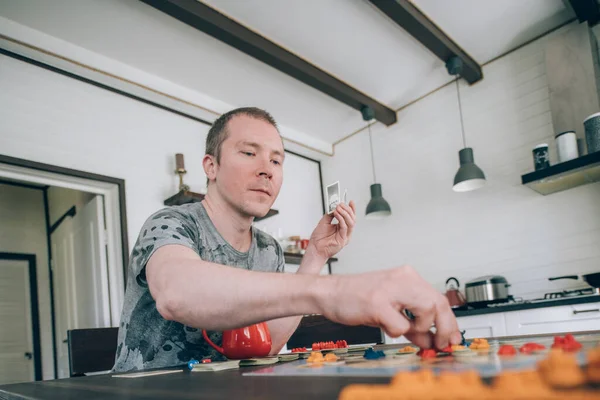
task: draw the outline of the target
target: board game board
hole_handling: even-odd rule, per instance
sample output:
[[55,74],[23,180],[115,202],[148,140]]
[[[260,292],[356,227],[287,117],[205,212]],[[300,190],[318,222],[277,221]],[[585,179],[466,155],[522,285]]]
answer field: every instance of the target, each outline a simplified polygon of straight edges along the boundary
[[[401,371],[414,371],[427,368],[438,374],[443,371],[462,372],[460,371],[476,370],[482,378],[491,378],[503,371],[533,369],[539,361],[546,357],[553,342],[553,336],[539,336],[519,339],[489,339],[490,348],[486,351],[471,350],[450,355],[439,356],[432,359],[423,359],[415,354],[406,354],[400,355],[397,348],[383,350],[387,357],[374,360],[368,360],[359,355],[340,355],[339,361],[328,363],[312,364],[303,359],[280,364],[242,374],[246,376],[371,376],[390,377]],[[530,354],[518,354],[512,357],[498,356],[499,346],[507,343],[519,349],[524,343],[534,342],[544,345],[547,349]],[[577,360],[580,365],[585,364],[585,351],[600,345],[600,334],[586,334],[574,336],[583,346],[582,351],[576,352]]]

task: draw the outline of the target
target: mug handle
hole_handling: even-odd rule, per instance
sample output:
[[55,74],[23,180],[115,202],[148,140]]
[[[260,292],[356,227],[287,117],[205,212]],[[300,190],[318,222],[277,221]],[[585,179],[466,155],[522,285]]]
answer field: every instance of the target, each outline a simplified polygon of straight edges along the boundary
[[216,350],[223,355],[224,355],[224,350],[223,348],[218,346],[211,341],[208,336],[206,330],[202,330],[202,333],[203,337],[208,344]]

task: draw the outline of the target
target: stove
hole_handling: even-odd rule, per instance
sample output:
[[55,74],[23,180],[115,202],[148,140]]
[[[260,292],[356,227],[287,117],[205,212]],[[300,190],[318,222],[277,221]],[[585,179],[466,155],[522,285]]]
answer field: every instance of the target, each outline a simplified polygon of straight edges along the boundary
[[569,297],[581,296],[592,295],[596,295],[600,294],[600,288],[583,288],[585,289],[569,290],[565,290],[558,292],[552,292],[544,294],[543,298],[537,300],[555,299]]
[[552,301],[559,299],[563,299],[575,297],[594,296],[600,296],[600,288],[583,288],[585,289],[567,290],[545,293],[543,297],[539,298],[531,299],[516,298],[509,295],[507,301],[498,303],[488,304],[479,308],[484,308],[503,307],[511,305],[525,304],[530,303],[538,303]]

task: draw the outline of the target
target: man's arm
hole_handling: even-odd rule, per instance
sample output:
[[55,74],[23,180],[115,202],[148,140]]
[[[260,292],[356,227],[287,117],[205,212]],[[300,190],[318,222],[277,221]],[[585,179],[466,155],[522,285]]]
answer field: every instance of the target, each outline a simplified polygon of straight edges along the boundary
[[249,271],[204,261],[192,250],[182,245],[166,245],[155,251],[146,266],[146,276],[150,292],[156,303],[157,309],[163,318],[180,322],[188,326],[211,330],[224,330],[237,328],[272,319],[288,316],[319,312],[318,292],[316,276],[304,275],[291,275]]
[[[298,326],[303,316],[297,316],[275,319],[267,322],[272,340],[272,344],[271,355],[278,354],[287,342]],[[316,251],[310,246],[303,258],[302,262],[296,274],[301,275],[318,275],[321,269],[325,264],[327,260],[323,257],[318,255]]]
[[[146,279],[159,312],[165,319],[177,321],[192,327],[211,330],[226,330],[250,325],[259,322],[290,316],[318,313],[335,322],[347,325],[364,325],[380,327],[393,338],[403,335],[421,348],[435,347],[442,349],[448,345],[460,343],[461,337],[455,318],[445,297],[424,280],[410,266],[353,275],[324,276],[300,274],[279,274],[243,270],[203,261],[193,250],[181,245],[165,245],[154,252],[146,266]],[[411,322],[400,313],[402,309],[409,309],[416,318]],[[437,326],[435,336],[429,331],[433,323]]]

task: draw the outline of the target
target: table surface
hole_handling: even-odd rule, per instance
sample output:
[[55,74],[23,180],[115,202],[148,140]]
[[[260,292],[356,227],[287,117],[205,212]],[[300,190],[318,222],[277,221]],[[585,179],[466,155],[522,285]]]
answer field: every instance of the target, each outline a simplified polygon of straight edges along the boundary
[[[138,378],[114,378],[110,375],[100,375],[4,385],[0,386],[0,399],[5,400],[21,399],[60,400],[91,400],[111,398],[116,400],[161,399],[261,399],[265,400],[276,399],[337,399],[342,388],[353,383],[390,383],[390,377],[324,376],[276,376],[242,376],[243,373],[265,368],[265,365],[218,372],[191,372],[185,368],[178,368],[182,372]],[[565,333],[558,333],[550,335],[530,335],[496,338],[502,340],[543,338]],[[382,350],[402,347],[402,344],[375,346]],[[600,335],[600,330],[591,332],[573,332],[574,335]]]
[[5,385],[0,387],[0,399],[11,399],[93,400],[110,398],[115,400],[136,399],[262,399],[337,399],[340,390],[345,386],[352,383],[388,383],[390,378],[322,377],[248,377],[241,374],[261,367],[246,367],[236,370],[213,372],[191,372],[187,370],[170,374],[130,379],[114,378],[109,375],[101,375]]

